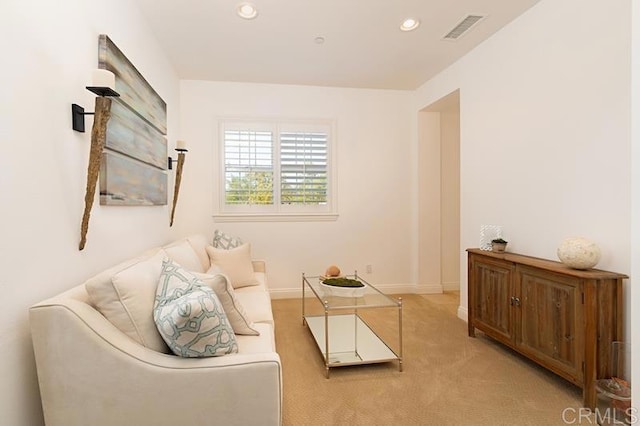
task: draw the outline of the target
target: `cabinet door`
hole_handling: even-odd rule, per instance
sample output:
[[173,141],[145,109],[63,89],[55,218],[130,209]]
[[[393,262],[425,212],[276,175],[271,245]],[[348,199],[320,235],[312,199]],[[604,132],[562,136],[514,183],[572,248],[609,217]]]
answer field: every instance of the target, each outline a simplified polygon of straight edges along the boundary
[[582,289],[579,279],[568,277],[518,265],[516,269],[516,287],[518,291],[519,311],[517,315],[518,331],[516,335],[516,349],[578,385],[582,383],[583,377],[582,370],[583,352],[579,349],[583,347],[581,328],[582,324]]
[[473,325],[494,338],[508,344],[512,344],[512,326],[513,320],[512,307],[510,303],[512,295],[512,280],[513,264],[479,256],[473,256],[471,269],[472,277],[470,284],[474,287],[470,292],[472,296]]

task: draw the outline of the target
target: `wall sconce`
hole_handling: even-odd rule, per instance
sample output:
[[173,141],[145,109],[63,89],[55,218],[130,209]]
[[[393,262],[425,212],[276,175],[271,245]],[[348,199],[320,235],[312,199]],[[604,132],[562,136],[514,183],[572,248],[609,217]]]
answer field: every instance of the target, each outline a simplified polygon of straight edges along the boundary
[[175,213],[179,192],[181,180],[182,171],[185,159],[185,153],[189,151],[186,148],[186,142],[182,140],[178,140],[176,143],[176,147],[175,149],[178,153],[178,158],[179,159],[175,160],[168,156],[168,169],[172,171],[172,163],[177,160],[177,165],[174,191],[173,202],[170,221],[170,228],[173,224]]
[[72,125],[74,130],[84,133],[84,115],[94,115],[94,119],[91,137],[91,144],[87,176],[87,181],[85,195],[85,206],[82,220],[79,250],[83,250],[86,243],[86,236],[88,229],[90,214],[94,199],[95,191],[100,169],[102,154],[106,141],[107,124],[111,115],[111,98],[120,96],[115,90],[115,75],[110,71],[103,69],[93,71],[93,85],[85,87],[97,95],[95,102],[95,108],[93,113],[85,113],[83,108],[76,104],[72,104]]
[[[119,97],[120,95],[114,90],[115,86],[115,75],[111,72],[105,69],[95,69],[92,74],[93,86],[86,86],[86,89],[101,97]],[[74,103],[72,106],[72,129],[79,132],[85,132],[85,115],[94,115],[96,112],[85,112],[83,107]]]

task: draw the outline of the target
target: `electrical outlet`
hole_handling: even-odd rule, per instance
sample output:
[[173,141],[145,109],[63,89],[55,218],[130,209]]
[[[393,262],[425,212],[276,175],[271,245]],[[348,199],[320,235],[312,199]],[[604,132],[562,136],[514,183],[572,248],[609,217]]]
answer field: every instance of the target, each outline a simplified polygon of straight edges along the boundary
[[367,274],[371,274],[372,272],[372,266],[373,265],[370,264],[366,265],[366,272]]

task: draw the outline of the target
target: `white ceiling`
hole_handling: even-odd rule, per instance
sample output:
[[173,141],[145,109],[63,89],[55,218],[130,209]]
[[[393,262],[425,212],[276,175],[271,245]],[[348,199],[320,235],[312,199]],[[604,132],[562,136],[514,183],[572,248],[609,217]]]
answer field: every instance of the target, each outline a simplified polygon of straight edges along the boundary
[[[454,62],[540,0],[252,0],[259,12],[259,17],[249,21],[240,18],[234,13],[241,0],[135,0],[181,79],[252,82],[387,89],[414,89]],[[487,17],[456,41],[446,41],[441,38],[468,14],[486,14]],[[411,33],[398,30],[402,19],[415,16],[421,20],[421,26]],[[314,40],[318,35],[326,39],[325,44],[317,44]]]

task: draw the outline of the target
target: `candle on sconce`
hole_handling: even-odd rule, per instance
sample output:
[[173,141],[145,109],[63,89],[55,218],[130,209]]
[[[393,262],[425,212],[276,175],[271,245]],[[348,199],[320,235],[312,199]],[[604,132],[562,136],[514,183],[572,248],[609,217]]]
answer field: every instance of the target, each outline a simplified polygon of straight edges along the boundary
[[92,73],[92,80],[93,86],[98,87],[107,87],[115,91],[115,75],[111,71],[104,69],[95,69]]
[[186,152],[186,142],[183,140],[177,140],[176,143],[176,150],[185,150]]

